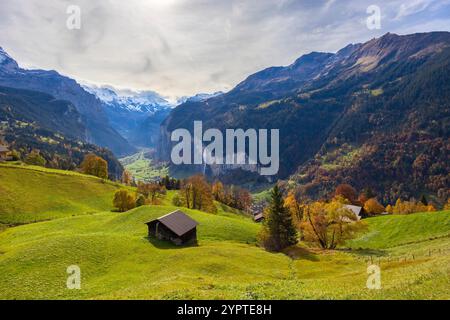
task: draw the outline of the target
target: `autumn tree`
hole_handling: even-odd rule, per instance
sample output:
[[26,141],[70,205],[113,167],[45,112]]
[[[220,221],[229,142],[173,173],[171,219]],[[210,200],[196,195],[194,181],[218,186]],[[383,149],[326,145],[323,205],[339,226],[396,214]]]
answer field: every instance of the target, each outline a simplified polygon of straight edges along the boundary
[[447,201],[447,202],[444,206],[444,210],[450,210],[450,197]]
[[293,218],[295,223],[297,224],[301,222],[303,218],[303,205],[300,204],[297,200],[294,193],[290,191],[288,195],[285,199],[285,206],[287,207]]
[[159,200],[162,196],[166,194],[166,191],[165,186],[161,186],[160,184],[156,183],[149,183],[139,182],[137,187],[138,193],[143,195],[149,204],[159,204]]
[[223,184],[219,181],[215,181],[212,186],[212,193],[216,201],[223,202],[224,204],[225,197],[225,193]]
[[211,187],[206,180],[203,175],[195,175],[183,181],[180,192],[180,197],[184,205],[188,208],[196,209],[205,211],[210,212],[215,212],[216,208],[214,204],[214,198],[211,189]]
[[236,208],[247,212],[249,211],[251,206],[253,202],[253,200],[252,196],[248,190],[243,188],[238,188],[237,193],[237,206]]
[[122,174],[122,183],[128,186],[130,186],[132,183],[133,179],[132,175],[129,170],[124,170]]
[[341,196],[348,200],[352,203],[356,203],[355,202],[357,198],[357,193],[355,189],[351,186],[348,184],[341,184],[336,188],[335,192],[335,196]]
[[324,202],[315,202],[306,206],[305,208],[303,222],[299,225],[305,241],[316,243],[323,249],[335,249],[338,245],[342,244],[347,240],[355,238],[361,232],[366,230],[367,226],[363,221],[359,221],[353,212],[345,207],[338,201],[334,200],[328,203]]
[[108,165],[107,161],[100,157],[95,155],[96,154],[89,154],[85,156],[83,161],[81,165],[81,171],[85,174],[96,176],[103,179],[107,179],[108,177]]
[[376,199],[377,198],[371,198],[367,200],[364,205],[364,210],[370,215],[377,215],[383,213],[385,210],[384,206],[379,203]]
[[114,207],[118,209],[120,213],[121,212],[124,212],[132,209],[135,208],[136,204],[136,199],[135,195],[131,193],[126,190],[118,190],[115,194],[113,202]]
[[25,163],[31,165],[41,166],[45,166],[47,161],[41,156],[39,151],[37,150],[33,150],[26,156],[25,161]]
[[289,211],[285,206],[281,191],[277,185],[271,190],[271,200],[265,214],[265,219],[263,227],[258,236],[259,243],[268,250],[275,251],[280,251],[287,247],[294,245],[298,242],[296,230],[293,223],[292,217]]
[[390,213],[388,214],[393,214],[393,208],[389,203],[386,207],[386,212]]
[[430,205],[425,205],[421,202],[417,202],[413,200],[407,201],[402,201],[401,199],[397,199],[397,200],[393,208],[393,213],[396,214],[409,214],[419,212],[427,212],[435,210],[434,206]]

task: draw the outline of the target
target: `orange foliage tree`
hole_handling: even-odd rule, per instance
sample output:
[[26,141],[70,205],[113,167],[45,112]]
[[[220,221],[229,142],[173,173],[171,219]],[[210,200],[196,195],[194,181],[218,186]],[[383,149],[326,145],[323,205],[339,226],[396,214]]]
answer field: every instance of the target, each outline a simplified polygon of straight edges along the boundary
[[385,210],[384,206],[379,203],[376,199],[377,198],[369,198],[364,204],[364,210],[370,215],[377,215],[382,213],[386,211]]
[[341,196],[348,200],[352,203],[355,203],[357,198],[357,193],[355,189],[351,186],[348,184],[341,184],[339,185],[338,185],[335,191],[335,196]]
[[86,155],[81,165],[81,171],[86,174],[96,176],[103,179],[107,179],[108,177],[108,163],[102,158],[93,154],[90,154]]

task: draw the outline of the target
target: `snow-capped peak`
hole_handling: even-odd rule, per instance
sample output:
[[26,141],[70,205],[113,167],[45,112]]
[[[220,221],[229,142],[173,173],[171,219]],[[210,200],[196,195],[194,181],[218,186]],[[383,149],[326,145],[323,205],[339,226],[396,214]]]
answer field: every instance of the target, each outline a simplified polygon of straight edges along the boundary
[[8,54],[1,46],[0,48],[0,64],[2,67],[3,68],[9,70],[17,69],[18,67],[18,65],[16,61],[12,58]]
[[92,94],[93,94],[111,108],[120,109],[131,112],[148,113],[153,113],[162,109],[172,108],[174,106],[157,93],[152,91],[137,91],[129,89],[117,89],[110,86],[83,85],[84,89]]
[[221,91],[217,91],[219,92],[209,93],[200,93],[190,97],[182,97],[178,99],[177,104],[181,104],[187,102],[200,102],[208,100],[208,99],[216,97],[221,95],[225,93]]

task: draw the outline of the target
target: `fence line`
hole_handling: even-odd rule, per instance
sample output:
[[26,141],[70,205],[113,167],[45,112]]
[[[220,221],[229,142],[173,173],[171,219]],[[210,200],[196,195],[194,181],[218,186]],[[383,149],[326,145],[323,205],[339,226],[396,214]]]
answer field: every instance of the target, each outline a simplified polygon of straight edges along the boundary
[[358,259],[363,259],[367,263],[373,264],[376,263],[380,264],[383,263],[413,261],[417,259],[424,258],[446,254],[450,254],[450,248],[440,248],[436,249],[429,249],[425,251],[419,252],[415,252],[410,254],[394,256],[388,256],[384,257],[376,256],[371,255],[363,257],[358,257]]

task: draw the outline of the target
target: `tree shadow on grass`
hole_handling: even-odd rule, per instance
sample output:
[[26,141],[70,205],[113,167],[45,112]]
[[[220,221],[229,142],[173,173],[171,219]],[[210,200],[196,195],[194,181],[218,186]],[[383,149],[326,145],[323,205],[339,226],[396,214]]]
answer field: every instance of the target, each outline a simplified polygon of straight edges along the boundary
[[360,248],[356,249],[342,249],[338,250],[341,251],[357,255],[363,257],[371,257],[369,256],[380,257],[387,256],[389,255],[387,251],[382,249],[367,249]]
[[284,252],[283,253],[290,257],[291,259],[296,260],[302,260],[315,261],[319,261],[319,259],[316,253],[307,248],[303,247],[295,246],[291,246],[282,251]]
[[149,236],[143,238],[146,240],[155,247],[159,249],[183,249],[193,247],[197,247],[199,246],[197,242],[191,242],[181,245],[176,245],[169,241],[161,240],[158,239],[153,237],[147,237]]

